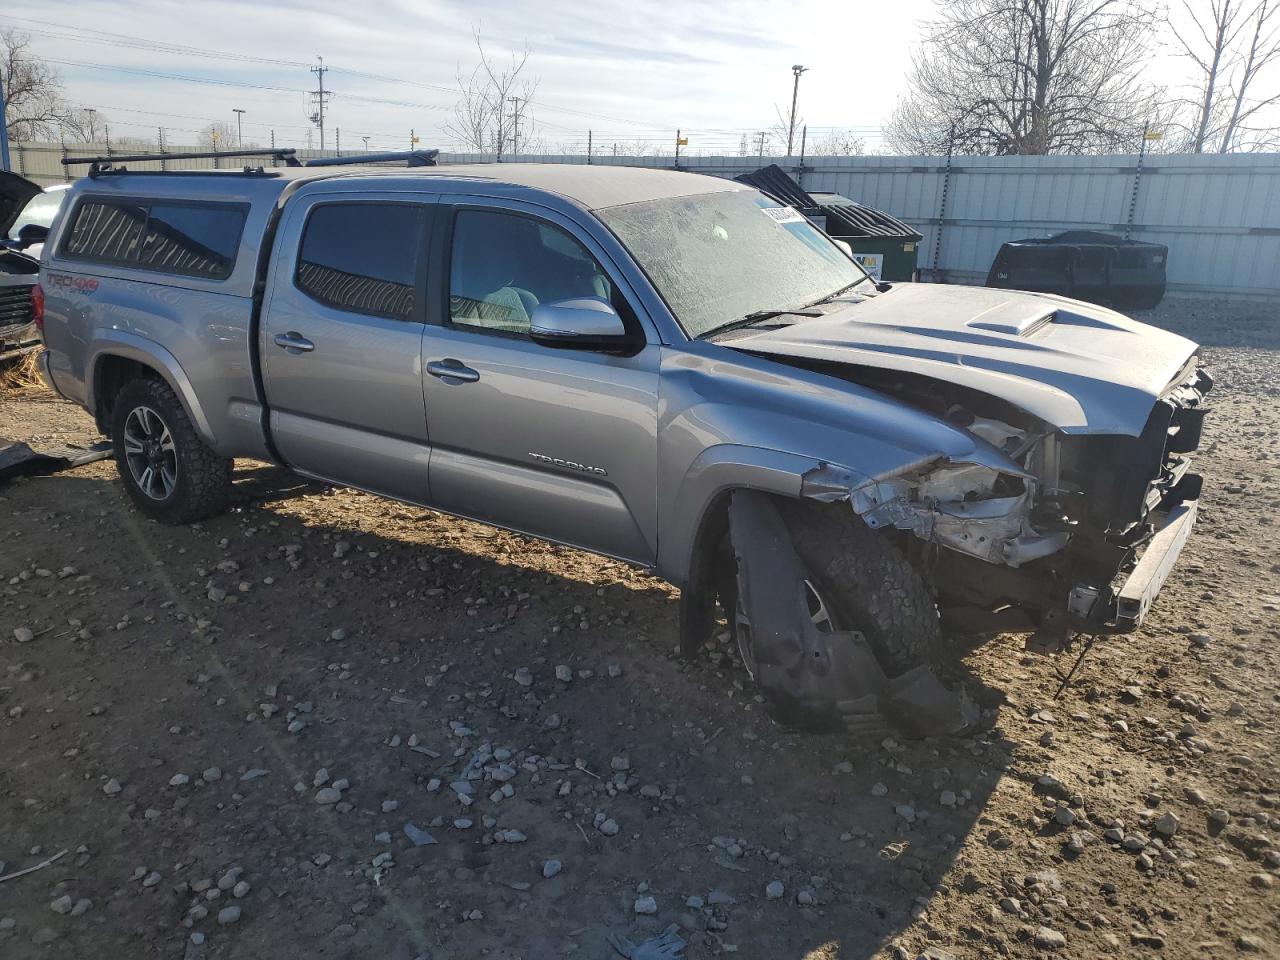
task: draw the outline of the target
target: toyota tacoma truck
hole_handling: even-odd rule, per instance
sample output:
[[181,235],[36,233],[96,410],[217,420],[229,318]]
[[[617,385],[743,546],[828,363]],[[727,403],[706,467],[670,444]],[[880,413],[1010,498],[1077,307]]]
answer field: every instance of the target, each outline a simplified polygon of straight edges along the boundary
[[641,564],[681,589],[680,643],[690,653],[726,628],[735,636],[745,665],[781,719],[822,724],[887,712],[909,726],[952,709],[932,671],[956,636],[1020,631],[1049,651],[1074,638],[1133,630],[1144,618],[1192,529],[1202,479],[1190,471],[1211,384],[1190,341],[1101,307],[1055,296],[958,286],[877,283],[800,213],[739,182],[672,171],[595,165],[461,165],[410,169],[327,166],[246,167],[237,171],[142,172],[115,160],[75,184],[54,225],[42,260],[44,372],[54,390],[88,410],[113,444],[121,481],[138,510],[165,523],[204,519],[228,503],[234,457],[270,461],[306,475]]

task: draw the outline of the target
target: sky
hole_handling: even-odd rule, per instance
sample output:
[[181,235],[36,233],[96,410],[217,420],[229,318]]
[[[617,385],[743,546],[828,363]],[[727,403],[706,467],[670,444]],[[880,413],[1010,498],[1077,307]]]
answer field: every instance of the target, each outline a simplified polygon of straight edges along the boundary
[[[677,3],[637,3],[632,0],[416,0],[311,0],[303,7],[279,0],[176,2],[172,0],[46,0],[0,15],[0,25],[30,33],[33,52],[53,62],[63,76],[69,100],[97,109],[114,134],[153,137],[164,125],[168,144],[186,144],[211,121],[233,122],[240,107],[245,141],[266,144],[273,129],[279,144],[306,147],[315,77],[307,68],[323,55],[331,97],[326,124],[329,148],[337,129],[344,150],[359,147],[367,135],[370,149],[407,149],[411,128],[425,147],[460,148],[444,128],[455,104],[458,72],[469,73],[477,60],[472,30],[479,29],[490,54],[500,61],[528,45],[527,75],[539,81],[532,117],[547,150],[583,152],[589,128],[599,151],[613,142],[645,144],[669,153],[678,128],[690,140],[687,152],[736,153],[742,133],[776,126],[775,106],[789,110],[793,63],[809,67],[800,84],[800,112],[815,137],[830,127],[853,131],[874,151],[898,97],[905,92],[905,74],[933,0],[773,0],[687,0]],[[1177,64],[1167,51],[1151,61],[1152,79],[1167,83],[1177,77]],[[156,50],[155,43],[197,48]]]
[[[0,13],[0,25],[30,32],[35,53],[58,62],[70,99],[98,108],[121,134],[153,135],[156,125],[170,127],[169,142],[188,140],[210,119],[234,121],[233,108],[243,108],[244,137],[262,140],[272,127],[280,139],[302,146],[310,107],[304,93],[316,80],[306,68],[321,54],[330,68],[325,84],[334,90],[327,127],[341,129],[344,148],[366,134],[372,147],[405,148],[411,127],[428,145],[452,146],[442,127],[456,98],[456,74],[476,64],[472,30],[478,26],[488,48],[499,57],[526,44],[532,52],[525,72],[539,79],[534,118],[547,145],[584,140],[590,127],[598,142],[647,140],[668,147],[678,128],[689,132],[690,149],[736,149],[742,130],[772,127],[775,103],[789,109],[793,63],[811,67],[801,82],[802,115],[815,126],[868,128],[872,134],[887,120],[899,91],[919,20],[929,15],[930,0],[895,0],[891,3],[729,0],[696,0],[662,5],[606,0],[483,0],[479,2],[371,0],[363,4],[314,0],[304,7],[275,1],[175,3],[164,0],[49,0],[22,8],[35,22]],[[54,24],[299,63],[295,66],[157,52],[113,43],[84,42],[83,34]],[[186,82],[75,65],[92,63],[281,88],[274,91]],[[343,73],[339,68],[369,72],[406,82],[378,81]],[[419,106],[394,106],[353,97],[405,100]]]

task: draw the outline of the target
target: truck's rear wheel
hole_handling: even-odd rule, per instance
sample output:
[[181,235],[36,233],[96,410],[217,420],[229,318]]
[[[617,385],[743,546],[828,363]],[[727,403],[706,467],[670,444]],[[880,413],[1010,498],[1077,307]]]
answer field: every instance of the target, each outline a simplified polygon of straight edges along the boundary
[[216,455],[199,437],[172,389],[160,379],[146,378],[128,381],[116,396],[112,410],[112,439],[118,472],[131,499],[144,514],[167,524],[189,523],[220,512],[225,507],[231,487],[231,460]]

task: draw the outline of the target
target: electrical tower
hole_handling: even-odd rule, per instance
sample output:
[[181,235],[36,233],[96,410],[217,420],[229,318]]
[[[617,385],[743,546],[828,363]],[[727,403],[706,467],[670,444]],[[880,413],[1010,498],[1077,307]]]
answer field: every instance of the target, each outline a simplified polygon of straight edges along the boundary
[[508,101],[512,104],[512,156],[518,156],[519,140],[520,105],[525,99],[518,97],[507,97]]
[[323,63],[323,57],[317,56],[318,64],[309,70],[317,76],[318,89],[310,94],[315,106],[315,110],[310,117],[311,122],[319,128],[320,150],[325,150],[325,141],[324,122],[327,100],[333,93],[324,88],[324,75],[328,69]]
[[756,141],[758,148],[758,156],[761,160],[763,157],[765,146],[770,136],[768,132],[760,131],[752,138]]

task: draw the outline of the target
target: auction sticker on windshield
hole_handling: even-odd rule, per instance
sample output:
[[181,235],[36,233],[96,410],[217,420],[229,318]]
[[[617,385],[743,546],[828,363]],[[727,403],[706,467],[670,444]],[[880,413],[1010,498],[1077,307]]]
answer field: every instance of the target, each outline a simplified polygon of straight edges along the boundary
[[780,224],[800,222],[805,222],[805,217],[793,208],[789,206],[783,206],[779,207],[765,207],[761,208],[764,213]]

